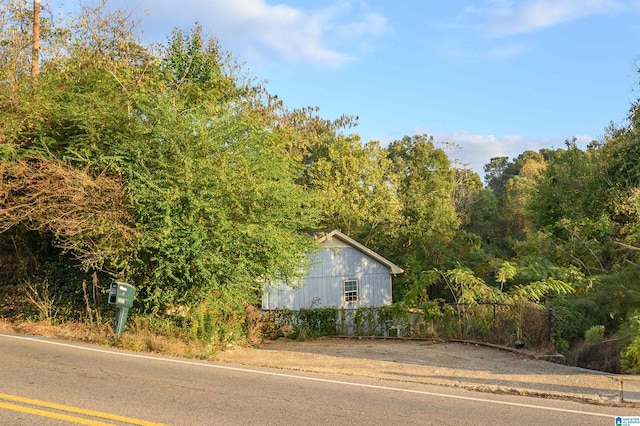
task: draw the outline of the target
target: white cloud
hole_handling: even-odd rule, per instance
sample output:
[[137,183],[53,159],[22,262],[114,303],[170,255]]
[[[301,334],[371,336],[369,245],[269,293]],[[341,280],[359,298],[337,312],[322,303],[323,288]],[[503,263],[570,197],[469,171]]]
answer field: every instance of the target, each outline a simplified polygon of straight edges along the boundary
[[[564,139],[539,139],[518,135],[506,135],[502,136],[473,134],[465,132],[457,132],[455,133],[433,133],[434,140],[438,143],[453,142],[458,149],[454,152],[448,150],[447,154],[452,162],[465,166],[477,172],[482,179],[484,175],[483,167],[490,162],[491,158],[503,156],[507,156],[511,160],[527,150],[538,151],[542,148],[548,148],[552,149],[564,147]],[[581,135],[578,139],[578,146],[583,141],[585,145],[593,139],[591,137]]]
[[[419,127],[410,132],[414,135],[426,134],[433,137],[435,146],[444,150],[453,166],[468,168],[476,172],[484,180],[484,165],[488,164],[492,158],[505,156],[512,160],[528,150],[537,152],[541,149],[564,149],[566,139],[558,138],[536,138],[519,135],[502,135],[504,136],[474,134],[466,132],[439,132],[429,127]],[[588,135],[575,135],[577,148],[584,149],[596,138]],[[383,147],[387,147],[398,138],[388,137],[379,137],[371,140],[377,140]]]
[[494,36],[505,36],[525,33],[580,19],[588,16],[606,13],[619,12],[635,7],[633,1],[607,0],[537,0],[518,2],[506,0],[492,0],[488,7],[470,9],[469,11],[485,15],[486,22],[480,26],[488,34]]
[[451,161],[464,165],[479,173],[482,178],[484,174],[483,166],[489,162],[491,158],[502,156],[507,156],[511,157],[525,142],[526,138],[519,136],[509,136],[497,137],[493,135],[476,135],[464,132],[458,132],[450,134],[434,134],[434,139],[441,142],[452,142],[460,148],[458,154],[449,152],[449,156]]
[[461,8],[458,14],[433,23],[433,28],[437,29],[445,36],[437,43],[437,48],[444,56],[458,60],[463,59],[469,61],[499,61],[512,59],[526,55],[532,48],[528,39],[514,36],[530,33],[594,16],[598,16],[640,12],[640,0],[482,0],[484,1],[468,2],[472,5]]
[[239,43],[243,51],[248,52],[252,56],[259,56],[266,57],[275,55],[288,61],[309,61],[326,65],[339,65],[350,59],[349,55],[341,53],[326,46],[323,31],[321,26],[322,20],[310,15],[305,15],[301,10],[282,5],[271,6],[260,0],[228,1],[214,1],[209,7],[214,22],[209,24],[215,29],[222,30],[220,38],[225,39],[234,44]]
[[[365,45],[387,29],[386,18],[369,10],[360,2],[338,0],[329,6],[313,10],[307,10],[283,4],[271,4],[266,0],[186,0],[179,2],[172,0],[138,0],[135,7],[137,11],[149,10],[150,14],[145,20],[149,25],[157,27],[158,20],[173,26],[192,25],[196,21],[221,42],[223,48],[252,61],[273,62],[308,63],[329,67],[336,67],[355,59],[359,51],[357,46]],[[128,0],[114,0],[127,6]]]
[[511,42],[480,48],[472,43],[467,46],[468,41],[454,39],[450,39],[441,43],[437,48],[444,56],[457,59],[463,59],[468,61],[505,60],[525,55],[528,51],[529,47],[522,43],[517,43]]

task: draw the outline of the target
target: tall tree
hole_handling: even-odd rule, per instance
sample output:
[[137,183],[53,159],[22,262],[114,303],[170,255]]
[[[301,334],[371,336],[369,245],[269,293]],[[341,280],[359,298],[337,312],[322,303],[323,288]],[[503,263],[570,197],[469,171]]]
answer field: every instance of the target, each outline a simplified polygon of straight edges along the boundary
[[396,231],[400,220],[400,203],[394,189],[394,175],[390,174],[390,161],[378,143],[372,141],[363,145],[357,135],[346,137],[339,136],[326,145],[324,155],[312,163],[307,172],[311,179],[310,188],[317,190],[322,208],[322,226],[329,228],[337,228],[363,243],[377,249]]
[[452,198],[454,190],[454,174],[445,151],[435,147],[432,137],[425,135],[417,135],[410,137],[406,136],[402,139],[391,143],[388,149],[393,170],[397,175],[397,191],[402,207],[403,220],[396,249],[403,260],[405,268],[404,281],[408,283],[417,281],[423,271],[440,266],[448,256],[448,244],[454,237],[459,224]]
[[501,215],[502,225],[505,231],[505,236],[521,239],[528,232],[533,230],[533,220],[531,207],[532,197],[535,192],[535,187],[538,180],[546,168],[546,164],[540,155],[536,156],[529,156],[529,159],[522,161],[519,173],[508,181],[503,191],[501,202]]
[[497,197],[501,195],[503,189],[510,176],[506,173],[509,163],[509,158],[505,156],[491,158],[489,164],[484,165],[483,169],[485,173],[484,180],[487,185],[494,193]]
[[[79,266],[110,273],[112,277],[127,280],[138,288],[137,309],[162,315],[178,305],[189,311],[204,306],[218,323],[240,316],[246,304],[256,301],[264,281],[297,277],[306,251],[313,249],[313,241],[301,231],[316,226],[314,210],[308,194],[296,182],[302,167],[282,154],[289,146],[275,114],[260,108],[262,89],[251,86],[214,40],[203,40],[199,26],[189,33],[177,31],[159,57],[140,44],[125,16],[86,8],[84,14],[72,23],[66,53],[46,60],[36,81],[0,98],[0,114],[15,126],[0,130],[1,153],[0,218],[9,217],[11,230],[33,229],[45,244],[59,247],[80,259]],[[33,215],[6,215],[31,202],[41,207],[41,227],[32,224]],[[37,192],[29,182],[46,182],[42,175],[58,185],[47,192]],[[124,235],[132,238],[112,238],[114,224],[121,224]],[[87,182],[71,191],[71,178]],[[74,227],[83,220],[87,228],[78,233]],[[61,214],[57,221],[46,221],[55,212]],[[99,195],[110,190],[110,198]]]

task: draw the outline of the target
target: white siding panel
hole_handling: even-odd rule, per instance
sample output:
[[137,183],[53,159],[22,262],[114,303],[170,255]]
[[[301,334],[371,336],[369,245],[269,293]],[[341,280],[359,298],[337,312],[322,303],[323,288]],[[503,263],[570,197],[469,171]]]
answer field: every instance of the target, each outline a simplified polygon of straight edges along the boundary
[[[388,267],[382,264],[353,247],[347,246],[323,248],[316,253],[308,276],[303,279],[302,286],[298,288],[291,288],[282,284],[268,286],[265,290],[263,297],[263,309],[279,309],[286,308],[295,310],[312,307],[341,307],[354,308],[387,305],[392,303],[391,288],[391,278]],[[343,280],[358,279],[360,301],[348,303],[343,302]]]

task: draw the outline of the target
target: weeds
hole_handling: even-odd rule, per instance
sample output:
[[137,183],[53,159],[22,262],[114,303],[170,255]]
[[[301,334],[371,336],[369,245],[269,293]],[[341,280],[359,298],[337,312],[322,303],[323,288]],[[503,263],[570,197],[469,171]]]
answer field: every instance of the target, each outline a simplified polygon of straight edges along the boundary
[[97,273],[96,275],[95,271],[92,275],[92,284],[91,293],[92,297],[91,302],[87,289],[87,284],[86,280],[82,280],[82,284],[83,298],[85,303],[85,307],[88,321],[92,324],[94,323],[94,315],[95,317],[95,322],[99,324],[102,322],[99,306],[99,301],[98,296],[99,290]]
[[467,316],[459,316],[461,307],[437,302],[430,302],[421,309],[406,309],[400,304],[390,306],[361,308],[353,310],[332,308],[316,308],[302,309],[298,312],[286,310],[264,312],[260,320],[260,327],[265,338],[290,337],[300,339],[330,335],[375,336],[388,337],[393,335],[401,337],[459,339],[474,340],[510,346],[516,342],[518,327],[522,327],[521,335],[529,349],[547,348],[547,324],[546,313],[538,309],[506,304],[476,304],[464,307]]
[[46,278],[40,283],[33,283],[29,281],[25,282],[25,300],[27,304],[37,309],[40,321],[44,321],[48,323],[52,323],[56,313],[55,307],[56,303],[56,297],[51,294],[48,280]]

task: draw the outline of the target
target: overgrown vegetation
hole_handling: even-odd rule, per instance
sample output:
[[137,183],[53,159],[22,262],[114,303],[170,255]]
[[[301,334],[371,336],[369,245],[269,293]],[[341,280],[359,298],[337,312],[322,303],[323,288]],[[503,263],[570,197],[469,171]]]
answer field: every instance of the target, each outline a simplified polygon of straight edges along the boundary
[[[101,330],[113,320],[105,299],[112,279],[130,282],[139,292],[130,318],[133,330],[205,345],[283,335],[302,338],[324,334],[389,335],[401,331],[423,336],[447,336],[538,346],[550,307],[553,315],[553,347],[567,354],[586,341],[620,339],[623,369],[639,372],[637,312],[640,292],[640,100],[631,105],[627,123],[605,129],[605,136],[582,149],[569,139],[564,148],[522,152],[517,158],[495,157],[485,167],[484,181],[473,171],[451,163],[444,148],[427,135],[404,136],[385,147],[352,133],[353,118],[323,119],[315,108],[291,110],[262,86],[196,24],[191,30],[176,29],[164,46],[145,46],[136,25],[122,12],[107,13],[108,7],[87,8],[63,22],[45,16],[41,31],[41,72],[35,77],[30,74],[31,3],[21,0],[0,2],[0,270],[0,316],[17,321],[44,321],[51,324],[87,324]],[[293,282],[304,272],[303,255],[315,247],[306,230],[338,228],[406,270],[394,283],[394,307],[345,311],[339,307],[268,313],[272,326],[260,330],[255,323],[263,285],[270,280]],[[150,338],[148,348],[159,346]]]
[[[260,317],[258,326],[263,337],[270,338],[288,337],[302,340],[324,336],[400,337],[407,338],[416,338],[473,340],[509,346],[513,345],[518,336],[527,342],[527,349],[547,352],[552,350],[553,341],[548,341],[548,313],[533,304],[524,306],[500,303],[480,304],[473,306],[454,305],[435,302],[425,309],[408,309],[401,304],[395,304],[391,306],[350,309],[324,308],[311,308],[298,311],[284,310],[271,311]],[[461,309],[470,315],[463,317],[459,315]]]

